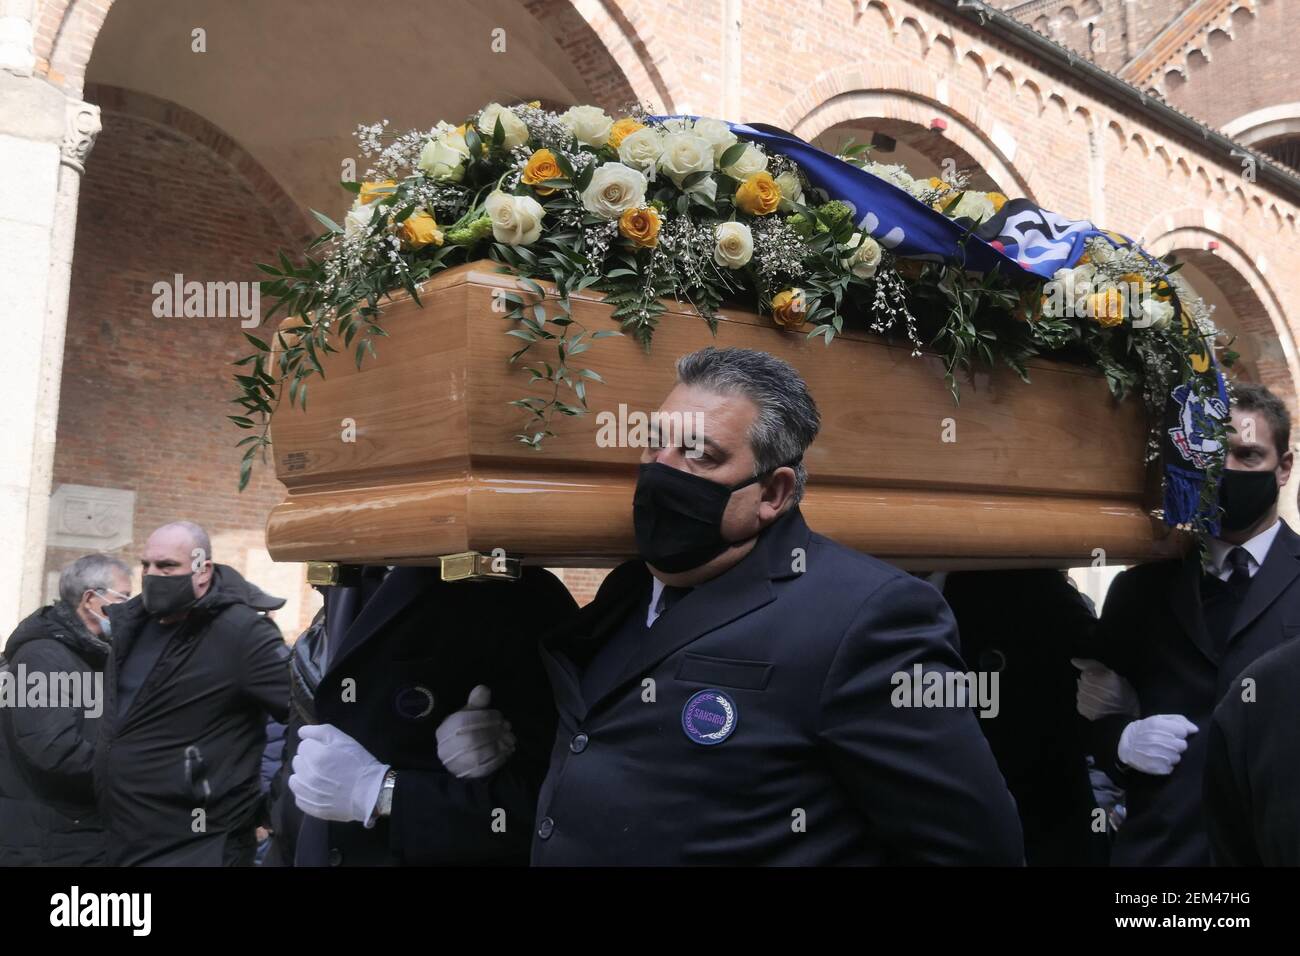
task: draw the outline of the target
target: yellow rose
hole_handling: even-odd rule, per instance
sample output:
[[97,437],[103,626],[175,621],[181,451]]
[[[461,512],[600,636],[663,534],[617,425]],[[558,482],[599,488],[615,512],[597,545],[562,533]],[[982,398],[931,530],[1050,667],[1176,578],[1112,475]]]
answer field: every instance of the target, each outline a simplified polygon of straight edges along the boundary
[[1118,289],[1108,289],[1090,294],[1086,300],[1086,313],[1104,328],[1110,328],[1122,324],[1124,317],[1124,298]]
[[537,100],[532,101],[528,102],[528,106],[534,109],[541,109],[541,101]]
[[1079,265],[1089,264],[1091,262],[1091,258],[1089,254],[1085,252],[1079,259],[1076,264],[1076,266]]
[[953,188],[950,184],[938,177],[930,177],[927,182],[932,188],[938,190],[942,193],[953,192]]
[[640,247],[649,248],[657,245],[657,238],[660,228],[660,218],[656,210],[651,207],[631,208],[624,211],[619,218],[619,232]]
[[804,292],[801,288],[792,288],[777,293],[772,300],[772,310],[774,322],[784,328],[792,330],[800,328],[806,321],[806,304]]
[[761,171],[747,178],[737,189],[735,195],[735,204],[743,211],[752,215],[767,215],[776,211],[781,201],[781,191],[772,176],[767,171]]
[[617,150],[624,139],[633,133],[646,127],[630,117],[625,117],[616,121],[611,128],[608,140],[608,145]]
[[1003,206],[1008,200],[1006,196],[999,192],[989,192],[987,195],[994,208],[995,213],[1000,211]]
[[551,150],[543,148],[535,151],[528,161],[522,175],[522,180],[525,184],[533,186],[539,195],[546,196],[556,192],[556,188],[539,185],[549,180],[565,178]]
[[1136,288],[1138,292],[1146,291],[1149,285],[1148,280],[1140,274],[1136,273],[1127,273],[1119,277],[1119,282],[1126,285],[1131,288]]
[[423,209],[418,209],[400,224],[400,235],[403,248],[410,250],[416,250],[431,244],[438,246],[443,245],[444,236],[433,216]]
[[397,185],[393,179],[371,182],[363,182],[359,194],[360,201],[363,205],[379,199],[386,199],[392,196],[392,191],[379,192],[382,190],[392,190]]

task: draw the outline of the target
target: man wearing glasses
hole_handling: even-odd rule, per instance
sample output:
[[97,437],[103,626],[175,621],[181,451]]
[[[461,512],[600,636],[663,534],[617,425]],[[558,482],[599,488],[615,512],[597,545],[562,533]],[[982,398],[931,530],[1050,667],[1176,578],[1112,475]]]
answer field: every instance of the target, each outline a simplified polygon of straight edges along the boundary
[[103,673],[109,650],[110,628],[106,607],[129,599],[131,586],[127,564],[109,555],[89,554],[70,564],[60,575],[59,600],[24,619],[9,638],[0,661],[0,865],[93,865],[103,863],[103,824],[96,809],[92,781],[92,761],[103,705]]

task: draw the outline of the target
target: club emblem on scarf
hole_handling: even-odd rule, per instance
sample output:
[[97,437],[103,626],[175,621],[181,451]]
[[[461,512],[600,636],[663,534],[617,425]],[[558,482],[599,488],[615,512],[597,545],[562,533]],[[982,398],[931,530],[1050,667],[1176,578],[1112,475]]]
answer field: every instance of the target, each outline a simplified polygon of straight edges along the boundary
[[1211,397],[1208,401],[1191,394],[1189,384],[1182,384],[1172,392],[1172,397],[1179,410],[1177,424],[1168,430],[1170,441],[1185,460],[1198,470],[1204,470],[1221,450],[1221,443],[1207,436],[1213,427],[1212,419],[1223,421],[1227,414],[1226,406],[1220,399]]

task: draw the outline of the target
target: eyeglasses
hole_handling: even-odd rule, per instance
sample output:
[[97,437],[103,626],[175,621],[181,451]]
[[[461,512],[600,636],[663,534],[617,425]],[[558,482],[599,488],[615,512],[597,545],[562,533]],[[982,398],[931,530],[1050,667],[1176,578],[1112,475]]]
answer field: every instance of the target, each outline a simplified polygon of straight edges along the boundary
[[98,587],[91,590],[102,593],[110,594],[118,598],[122,601],[126,601],[130,599],[130,594],[123,594],[113,589],[104,587]]

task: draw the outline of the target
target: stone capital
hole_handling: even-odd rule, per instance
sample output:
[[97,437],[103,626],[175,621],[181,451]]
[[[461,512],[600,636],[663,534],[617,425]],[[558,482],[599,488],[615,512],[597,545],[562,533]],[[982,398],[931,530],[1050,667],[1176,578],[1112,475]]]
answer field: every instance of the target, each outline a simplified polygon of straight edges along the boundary
[[66,108],[66,121],[65,134],[60,147],[60,158],[62,163],[74,169],[79,173],[84,173],[84,163],[102,127],[100,110],[98,106],[82,101],[69,99]]

